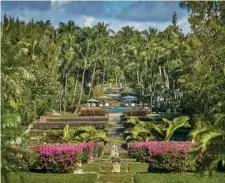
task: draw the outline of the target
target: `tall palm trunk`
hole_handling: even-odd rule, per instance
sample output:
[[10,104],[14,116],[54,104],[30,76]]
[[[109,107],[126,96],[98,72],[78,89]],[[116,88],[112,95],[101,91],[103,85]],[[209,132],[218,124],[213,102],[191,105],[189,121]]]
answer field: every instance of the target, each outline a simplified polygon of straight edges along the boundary
[[75,85],[73,94],[72,105],[73,107],[75,104],[75,100],[76,92],[77,88],[78,78],[79,73],[77,73]]
[[102,84],[104,84],[105,80],[105,68],[104,66],[103,73],[103,77]]
[[76,108],[74,112],[74,113],[78,113],[78,112],[80,105],[82,97],[83,92],[84,82],[85,75],[87,62],[86,58],[83,56],[85,63],[84,64],[84,68],[82,76],[82,80],[80,94],[78,103]]
[[68,78],[67,80],[68,76],[66,73],[65,81],[64,94],[64,99],[63,110],[65,115],[66,110],[67,96],[67,86]]
[[174,107],[175,101],[175,80],[172,80],[172,91],[171,104],[171,112],[174,113],[174,111],[175,105]]
[[139,83],[137,83],[139,87],[140,82],[139,79],[139,74],[137,70],[137,81]]
[[165,66],[163,66],[163,70],[165,79],[165,85],[168,90],[170,89],[169,83],[169,79]]
[[159,72],[161,78],[162,76],[161,65],[159,65]]
[[150,88],[150,112],[152,112],[153,98],[152,85],[151,83]]
[[62,109],[62,99],[63,93],[62,95],[63,91],[61,90],[60,89],[59,96],[59,109],[61,113]]
[[93,84],[94,80],[95,73],[97,62],[97,60],[94,65],[92,77],[91,83],[88,95],[88,98],[90,98],[90,96]]
[[116,80],[115,78],[116,84],[116,88],[117,86],[117,73],[116,76]]

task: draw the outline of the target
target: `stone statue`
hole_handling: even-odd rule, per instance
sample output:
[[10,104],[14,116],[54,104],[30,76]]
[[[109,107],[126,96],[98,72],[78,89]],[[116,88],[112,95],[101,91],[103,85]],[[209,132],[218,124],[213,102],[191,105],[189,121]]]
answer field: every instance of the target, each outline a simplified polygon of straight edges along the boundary
[[114,144],[111,149],[110,158],[110,159],[114,157],[119,157],[119,154],[118,147]]
[[121,166],[120,161],[119,153],[118,148],[118,147],[114,144],[111,149],[110,158],[112,161],[112,168],[111,172],[120,172],[120,164]]

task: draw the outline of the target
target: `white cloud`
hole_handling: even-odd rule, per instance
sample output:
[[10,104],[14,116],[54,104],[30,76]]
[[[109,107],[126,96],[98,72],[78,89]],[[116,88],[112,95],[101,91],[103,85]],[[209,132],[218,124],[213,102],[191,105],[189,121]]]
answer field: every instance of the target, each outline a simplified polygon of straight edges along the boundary
[[87,16],[89,17],[85,16],[84,19],[84,25],[85,27],[89,26],[89,27],[93,26],[94,23],[96,19],[93,17]]
[[[146,22],[130,21],[115,19],[96,19],[93,17],[80,16],[79,18],[77,17],[74,19],[77,24],[78,25],[83,27],[84,26],[92,26],[97,23],[100,22],[104,22],[110,25],[109,26],[109,27],[116,32],[120,30],[123,27],[129,25],[127,26],[131,26],[141,31],[150,28],[148,27],[153,27],[158,29],[158,30],[162,31],[171,24],[171,21],[165,22]],[[177,24],[183,31],[183,33],[188,34],[186,33],[190,32],[190,25],[188,21],[188,17],[186,16],[179,19],[178,20]],[[76,20],[79,19],[79,21]]]
[[[82,27],[86,26],[90,26],[90,27],[99,22],[104,22],[109,24],[109,28],[115,31],[115,32],[119,31],[122,27],[127,26],[131,26],[141,31],[147,29],[149,28],[147,27],[153,27],[158,29],[162,32],[167,26],[171,24],[171,21],[165,22],[153,22],[147,21],[149,22],[130,21],[110,18],[98,18],[91,16],[74,15],[70,15],[66,14],[66,9],[58,4],[54,4],[50,9],[46,11],[31,10],[26,8],[22,10],[14,9],[9,10],[6,12],[2,11],[2,18],[4,13],[6,13],[14,17],[18,16],[21,20],[30,21],[32,18],[36,21],[43,20],[43,21],[50,20],[55,27],[57,27],[58,23],[61,22],[66,22],[69,20],[74,20],[75,24]],[[190,25],[188,22],[188,16],[185,16],[178,19],[177,23],[181,29],[182,29],[185,34],[189,32],[190,32]],[[69,3],[69,1],[64,1],[61,3]]]
[[183,31],[183,33],[187,34],[188,33],[192,30],[191,29],[190,25],[188,21],[188,16],[186,16],[182,17],[180,20],[179,18],[177,24]]
[[50,0],[51,2],[51,6],[53,6],[57,4],[61,6],[61,5],[70,3],[72,0]]

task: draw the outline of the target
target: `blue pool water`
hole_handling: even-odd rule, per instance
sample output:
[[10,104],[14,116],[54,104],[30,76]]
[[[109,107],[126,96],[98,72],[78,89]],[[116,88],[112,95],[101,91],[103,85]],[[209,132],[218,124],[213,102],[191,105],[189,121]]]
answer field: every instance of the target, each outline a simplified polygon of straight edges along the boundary
[[134,107],[105,107],[107,108],[103,108],[110,113],[122,113],[124,110],[129,109],[140,109],[142,108]]

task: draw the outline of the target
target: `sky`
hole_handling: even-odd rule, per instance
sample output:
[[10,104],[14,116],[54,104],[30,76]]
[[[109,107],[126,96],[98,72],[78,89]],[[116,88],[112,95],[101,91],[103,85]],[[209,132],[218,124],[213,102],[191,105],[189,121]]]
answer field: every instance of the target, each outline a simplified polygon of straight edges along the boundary
[[36,21],[44,20],[42,21],[50,20],[54,27],[58,27],[59,22],[66,22],[69,20],[74,20],[75,24],[82,27],[87,26],[92,26],[100,22],[104,22],[109,24],[109,28],[117,32],[124,26],[128,25],[133,27],[141,31],[147,29],[149,27],[153,27],[163,31],[167,26],[171,24],[174,11],[176,11],[178,19],[177,22],[178,26],[182,29],[184,33],[190,32],[190,29],[188,21],[188,14],[187,10],[181,9],[178,1],[65,1],[67,0],[61,1],[52,0],[50,1],[5,1],[7,0],[1,2],[1,18],[5,14],[9,15],[13,17],[19,17],[20,20],[30,21],[32,18]]

